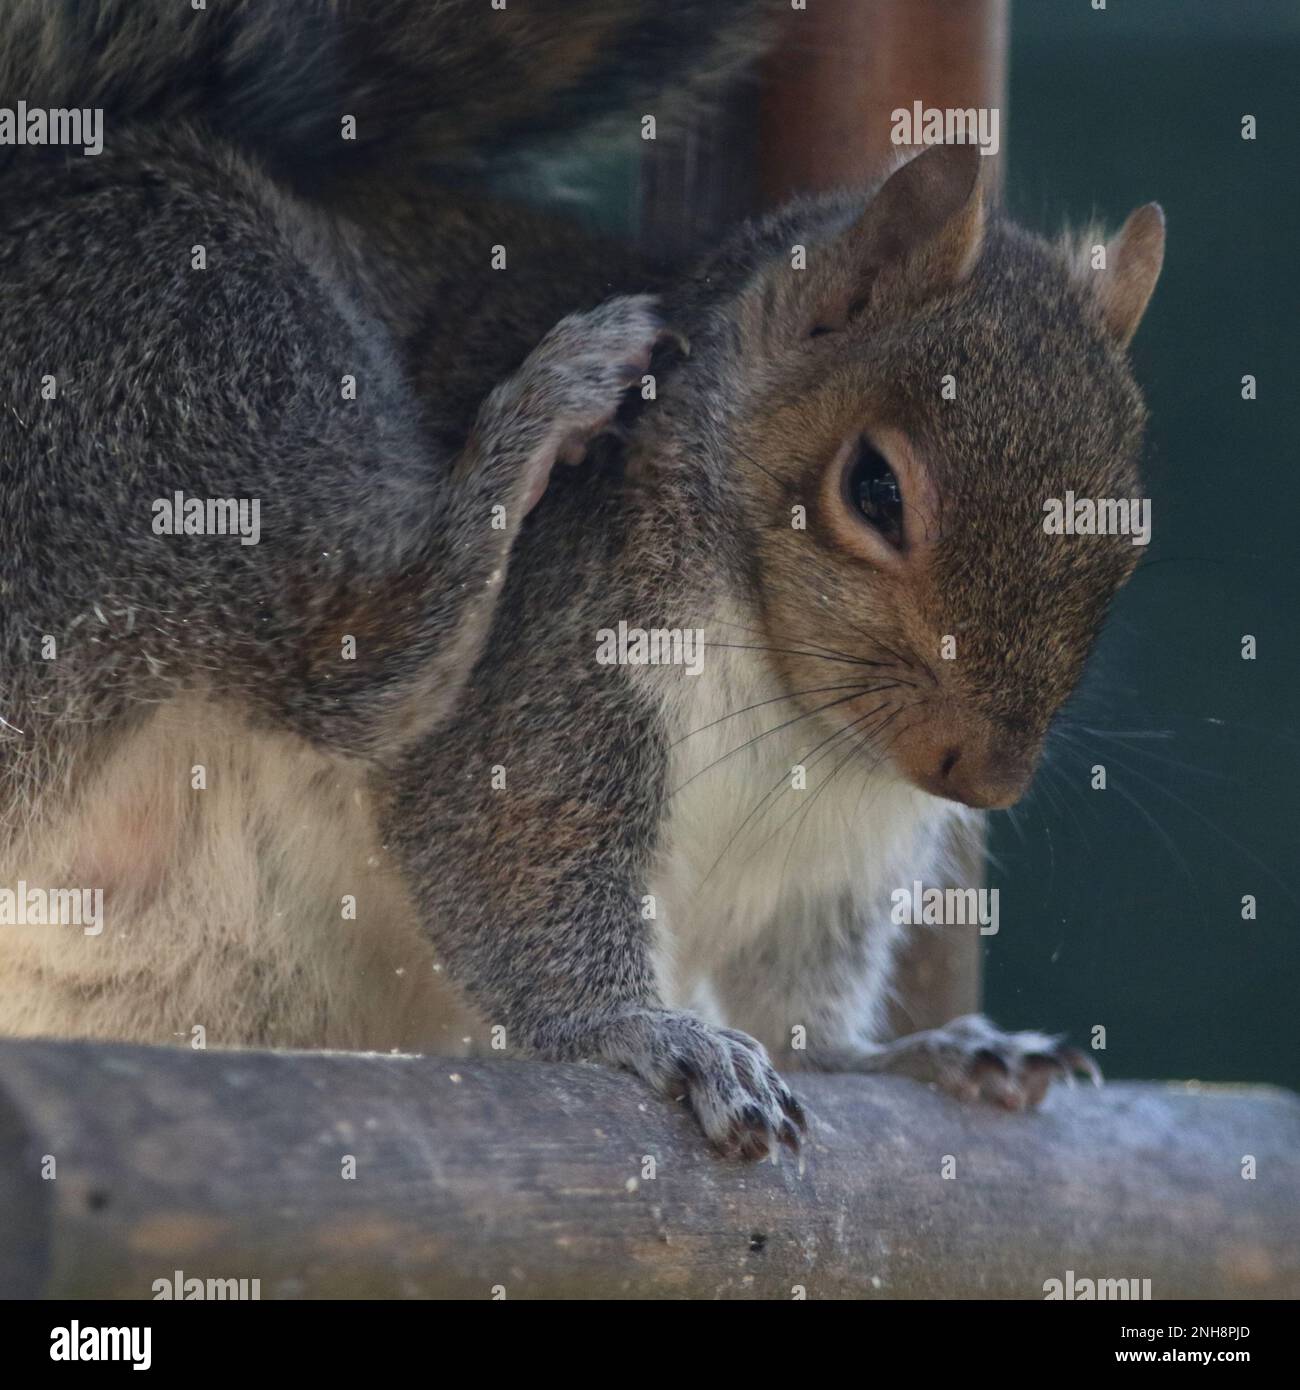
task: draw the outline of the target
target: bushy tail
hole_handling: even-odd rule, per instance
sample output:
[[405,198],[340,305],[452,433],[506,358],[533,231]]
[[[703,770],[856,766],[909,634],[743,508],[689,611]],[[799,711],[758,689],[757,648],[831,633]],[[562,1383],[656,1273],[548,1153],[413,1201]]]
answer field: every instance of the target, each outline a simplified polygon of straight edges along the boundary
[[[197,10],[190,0],[0,0],[0,107],[104,108],[106,149],[116,122],[191,120],[205,122],[219,135],[259,154],[279,175],[303,186],[324,184],[360,169],[418,163],[466,166],[557,132],[617,115],[633,124],[644,111],[667,121],[686,103],[707,96],[761,47],[765,16],[774,0],[494,0],[419,0],[209,0]],[[345,117],[355,121],[355,139],[345,139]]]

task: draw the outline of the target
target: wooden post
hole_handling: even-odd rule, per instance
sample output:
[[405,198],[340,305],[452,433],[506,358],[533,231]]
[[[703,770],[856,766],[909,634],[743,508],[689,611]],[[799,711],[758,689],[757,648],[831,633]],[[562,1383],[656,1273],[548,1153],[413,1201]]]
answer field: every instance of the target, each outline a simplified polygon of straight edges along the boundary
[[769,59],[763,81],[759,142],[759,184],[764,205],[775,205],[797,194],[860,185],[877,176],[899,152],[890,139],[892,112],[918,101],[935,108],[997,108],[1005,115],[1008,0],[811,0],[806,11],[793,11],[784,22],[782,38]]
[[[0,1043],[0,1296],[148,1299],[176,1278],[260,1281],[260,1298],[359,1297],[682,1298],[1043,1298],[1047,1280],[1089,1279],[1150,1281],[1150,1298],[1300,1297],[1300,1098],[1273,1089],[1130,1085],[1056,1092],[1036,1116],[965,1106],[898,1078],[806,1076],[796,1083],[813,1119],[803,1163],[747,1165],[715,1157],[684,1107],[656,1097],[631,1076],[601,1067],[348,1054],[217,1051],[13,1040]],[[1244,1154],[1254,1156],[1254,1181],[1243,1181]]]

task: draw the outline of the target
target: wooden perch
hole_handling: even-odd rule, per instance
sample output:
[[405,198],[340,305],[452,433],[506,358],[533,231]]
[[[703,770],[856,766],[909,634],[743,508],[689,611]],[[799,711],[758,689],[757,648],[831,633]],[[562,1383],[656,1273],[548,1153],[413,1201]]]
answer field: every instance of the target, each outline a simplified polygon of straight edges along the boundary
[[1041,1297],[1047,1279],[1150,1279],[1152,1297],[1300,1296],[1300,1098],[1279,1090],[1142,1084],[1057,1092],[1037,1116],[963,1107],[908,1081],[843,1076],[799,1078],[800,1093],[816,1117],[804,1164],[744,1166],[715,1158],[682,1106],[657,1100],[632,1077],[595,1067],[320,1053],[210,1052],[78,1043],[0,1042],[0,1295],[150,1298],[155,1279],[259,1278],[262,1298],[311,1296],[542,1297],[776,1297]]

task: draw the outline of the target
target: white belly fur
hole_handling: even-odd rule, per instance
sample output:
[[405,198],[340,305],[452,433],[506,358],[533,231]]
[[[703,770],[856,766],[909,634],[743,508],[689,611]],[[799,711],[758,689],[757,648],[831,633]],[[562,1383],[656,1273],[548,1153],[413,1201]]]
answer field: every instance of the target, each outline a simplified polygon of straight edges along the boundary
[[[234,714],[195,699],[164,705],[113,756],[50,825],[0,844],[0,884],[103,888],[104,931],[93,937],[70,925],[0,926],[0,1033],[192,1044],[201,1026],[208,1044],[457,1052],[475,1024],[440,980],[432,947],[419,929],[411,902],[375,833],[373,812],[360,773],[342,769],[294,736],[253,731]],[[194,765],[205,768],[206,790],[192,789]],[[356,920],[344,918],[344,895],[356,898]]]
[[[794,701],[771,702],[742,715],[724,717],[781,693],[781,687],[759,653],[709,647],[699,677],[675,671],[652,674],[659,698],[672,706],[677,725],[668,780],[670,812],[663,851],[652,881],[659,940],[656,965],[667,1003],[695,1008],[719,1022],[709,976],[732,954],[773,924],[790,933],[826,930],[826,905],[848,892],[880,926],[882,957],[888,957],[890,892],[918,878],[941,874],[946,829],[960,809],[909,786],[887,766],[873,771],[861,755],[841,766],[852,744],[849,734],[816,748],[834,730],[818,717],[804,719],[780,732],[769,732],[801,713]],[[800,762],[806,766],[806,789],[794,789],[792,771]],[[883,1000],[885,980],[873,994]]]

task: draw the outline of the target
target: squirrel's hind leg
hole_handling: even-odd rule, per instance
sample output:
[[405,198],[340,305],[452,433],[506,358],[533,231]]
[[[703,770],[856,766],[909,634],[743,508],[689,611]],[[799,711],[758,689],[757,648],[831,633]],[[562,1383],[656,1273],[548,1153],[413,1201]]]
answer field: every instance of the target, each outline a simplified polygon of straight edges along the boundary
[[901,1075],[933,1085],[961,1100],[985,1100],[1016,1110],[1038,1106],[1054,1080],[1072,1081],[1077,1072],[1100,1082],[1100,1071],[1088,1056],[1057,1038],[1036,1032],[1006,1033],[977,1014],[958,1018],[944,1026],[882,1042],[895,950],[901,929],[887,921],[835,922],[828,919],[823,929],[788,934],[800,944],[796,948],[780,929],[728,961],[715,982],[727,1018],[764,1039],[782,1068]]

